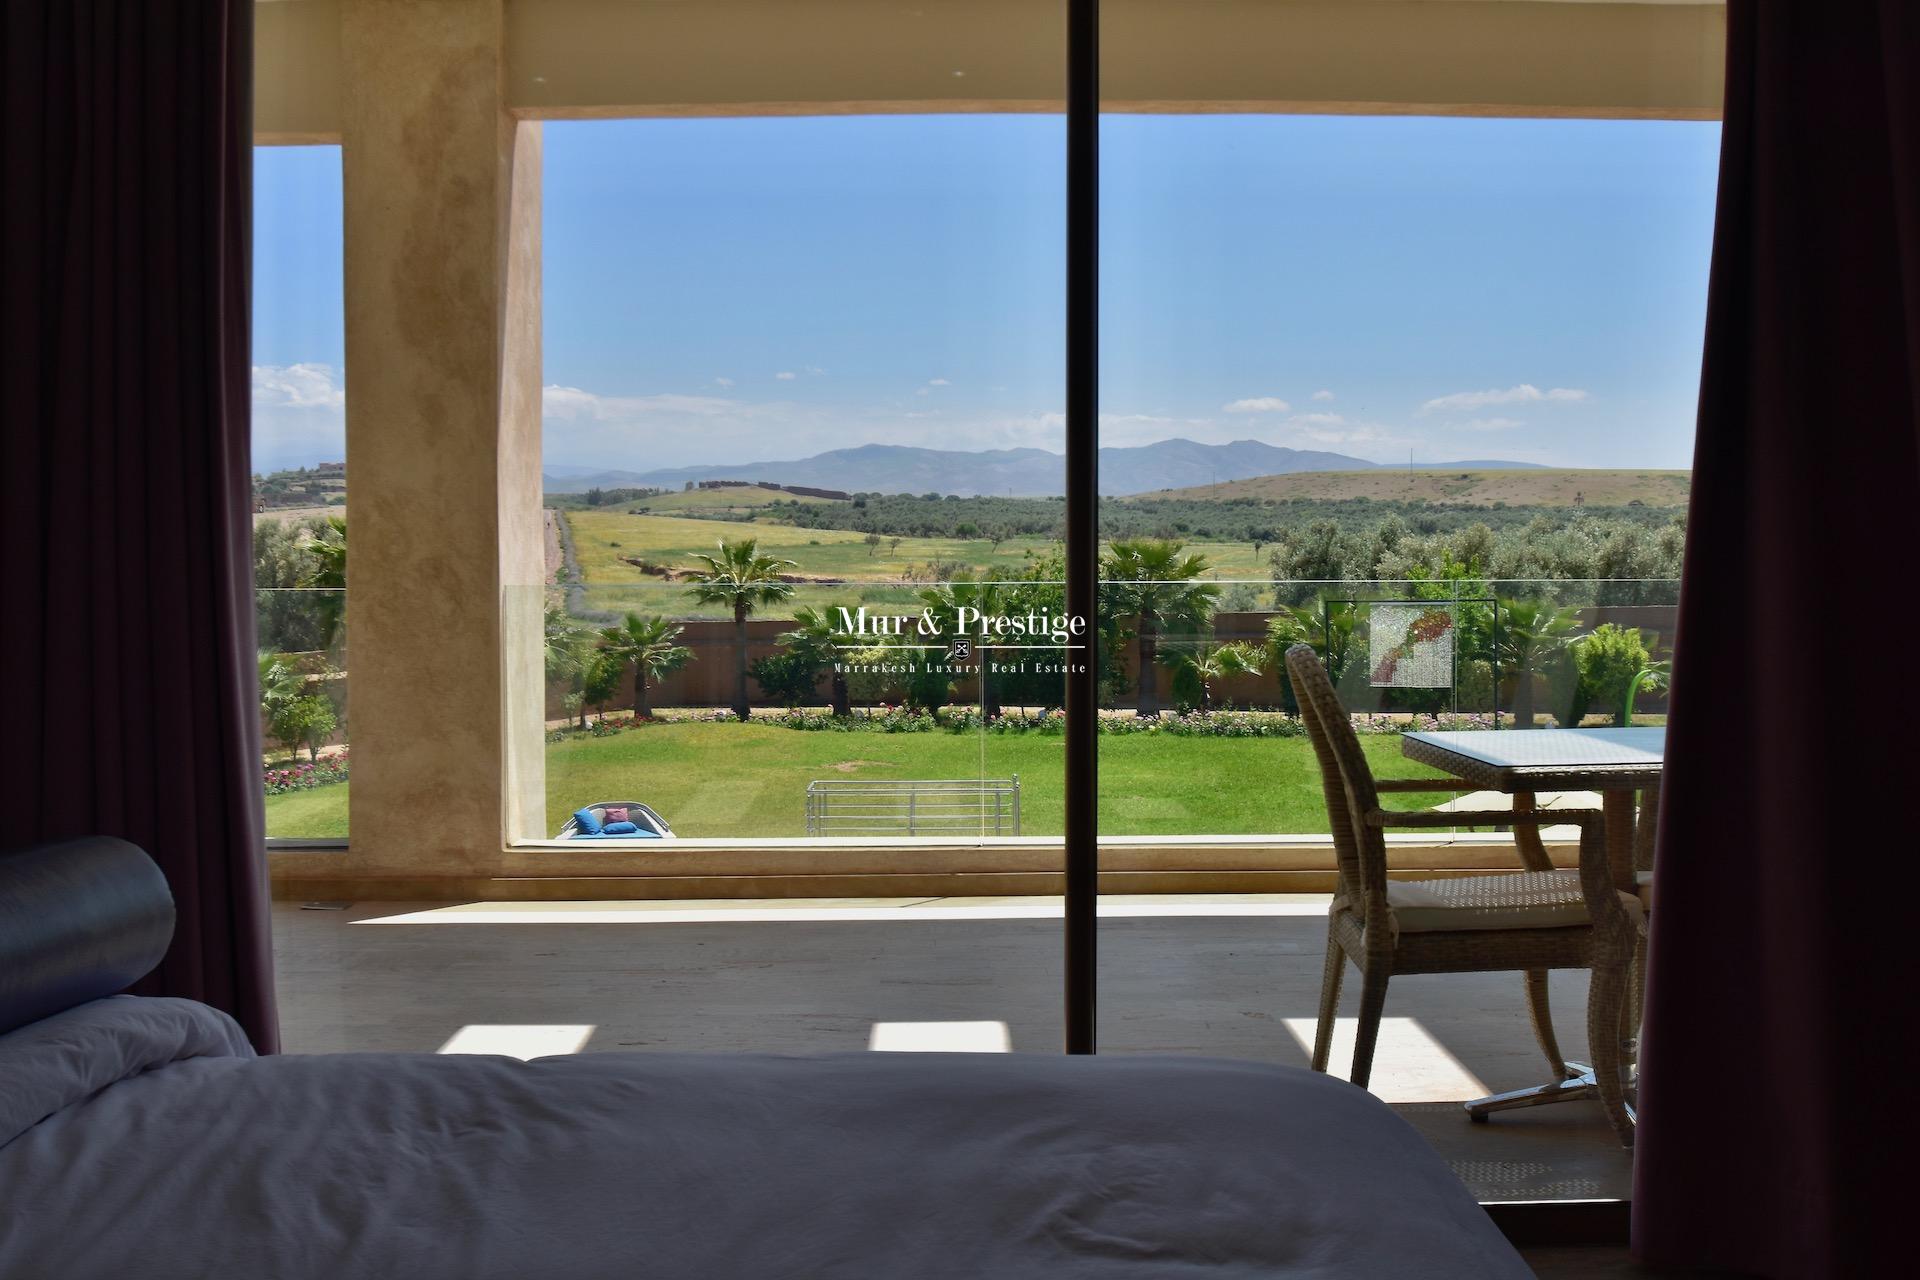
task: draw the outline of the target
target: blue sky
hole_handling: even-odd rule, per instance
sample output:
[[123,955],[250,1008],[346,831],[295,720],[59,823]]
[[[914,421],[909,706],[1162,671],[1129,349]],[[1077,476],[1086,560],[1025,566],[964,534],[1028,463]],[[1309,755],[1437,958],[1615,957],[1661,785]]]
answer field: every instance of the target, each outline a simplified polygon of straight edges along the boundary
[[[1705,123],[1270,116],[1114,116],[1103,122],[1103,442],[1255,439],[1391,462],[1500,457],[1575,466],[1687,466],[1690,460],[1719,128]],[[978,116],[559,122],[545,126],[545,454],[548,464],[626,469],[784,458],[876,441],[946,448],[1062,447],[1063,122],[1056,116]],[[342,456],[339,150],[271,147],[256,153],[256,468]]]

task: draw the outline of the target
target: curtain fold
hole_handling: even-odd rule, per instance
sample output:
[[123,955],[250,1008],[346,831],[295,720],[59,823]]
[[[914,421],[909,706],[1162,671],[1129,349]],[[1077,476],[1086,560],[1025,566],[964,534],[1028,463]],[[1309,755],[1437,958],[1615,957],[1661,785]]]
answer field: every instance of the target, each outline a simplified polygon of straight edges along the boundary
[[1721,169],[1691,505],[1659,839],[1633,1222],[1634,1250],[1643,1261],[1784,1277],[1874,1275],[1905,1251],[1901,1158],[1914,1136],[1913,1108],[1886,1086],[1912,1017],[1915,966],[1898,875],[1911,871],[1907,801],[1920,777],[1920,745],[1904,713],[1920,599],[1908,577],[1920,500],[1920,23],[1910,0],[1821,4],[1731,0]]
[[163,964],[137,989],[200,999],[234,1013],[262,1052],[278,1047],[267,914],[251,573],[250,414],[251,0],[31,0],[6,6],[0,25],[6,116],[0,123],[5,289],[0,305],[0,568],[0,846],[95,832],[121,836],[150,851],[166,873],[178,905],[177,937]]

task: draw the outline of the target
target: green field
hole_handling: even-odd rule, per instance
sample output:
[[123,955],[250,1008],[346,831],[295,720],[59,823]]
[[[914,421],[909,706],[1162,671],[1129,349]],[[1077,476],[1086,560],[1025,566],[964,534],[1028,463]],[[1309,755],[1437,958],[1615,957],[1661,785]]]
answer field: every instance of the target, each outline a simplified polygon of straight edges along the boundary
[[[548,833],[555,832],[571,810],[596,801],[641,800],[657,808],[682,837],[751,838],[804,836],[804,792],[812,779],[1022,777],[1023,835],[1048,836],[1062,833],[1062,736],[930,733],[808,732],[773,726],[700,723],[656,725],[603,738],[575,738],[547,745]],[[1303,738],[1231,739],[1143,735],[1103,736],[1100,741],[1101,829],[1111,835],[1294,834],[1324,832],[1328,827],[1311,748]],[[349,784],[267,798],[268,834],[275,836],[345,836]],[[1381,777],[1426,776],[1402,757],[1397,736],[1363,737],[1368,755]],[[1408,808],[1440,801],[1437,795],[1407,797]]]
[[643,557],[681,568],[695,566],[694,553],[711,553],[719,539],[757,538],[763,552],[797,562],[796,575],[872,581],[899,580],[914,565],[942,559],[1017,572],[1025,562],[1024,551],[1045,552],[1054,544],[1038,538],[1009,539],[994,553],[989,540],[902,538],[895,549],[890,540],[873,549],[863,544],[863,535],[854,531],[811,529],[772,523],[747,524],[689,517],[645,515],[596,510],[569,513],[578,558],[587,582],[634,581],[645,577],[620,557]]
[[[877,547],[867,546],[860,532],[803,528],[768,522],[738,523],[692,517],[629,514],[607,509],[565,512],[586,591],[585,607],[597,612],[635,610],[681,617],[722,617],[725,610],[693,603],[683,582],[669,582],[625,562],[627,557],[649,560],[676,569],[697,568],[694,553],[711,553],[720,539],[756,538],[763,553],[796,563],[791,573],[802,578],[843,579],[844,585],[798,586],[788,608],[906,600],[912,593],[899,584],[926,578],[922,566],[944,560],[1010,577],[1023,576],[1033,559],[1056,551],[1059,544],[1039,536],[1010,538],[997,547],[988,539],[890,537]],[[1250,543],[1195,542],[1188,549],[1206,555],[1215,577],[1267,583],[1271,571]]]
[[809,504],[838,500],[751,488],[729,488],[720,489],[694,489],[623,501],[619,505],[622,510],[635,509],[655,514],[668,514],[683,511],[699,511],[705,513],[723,513],[764,510],[772,501]]
[[1674,470],[1540,469],[1435,470],[1383,467],[1362,472],[1315,471],[1264,476],[1189,489],[1162,490],[1135,496],[1139,499],[1202,500],[1220,502],[1251,499],[1280,502],[1301,500],[1401,502],[1451,506],[1572,506],[1685,508],[1690,494],[1691,472]]

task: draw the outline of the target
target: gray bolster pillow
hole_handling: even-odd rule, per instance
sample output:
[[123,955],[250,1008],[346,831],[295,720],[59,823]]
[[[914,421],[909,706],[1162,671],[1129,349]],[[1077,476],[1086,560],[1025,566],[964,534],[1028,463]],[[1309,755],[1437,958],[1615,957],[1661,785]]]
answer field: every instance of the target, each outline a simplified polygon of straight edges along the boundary
[[80,1004],[120,992],[157,967],[169,946],[174,926],[174,904],[164,876],[150,857],[137,846],[114,837],[96,836],[38,845],[0,854],[0,1034]]

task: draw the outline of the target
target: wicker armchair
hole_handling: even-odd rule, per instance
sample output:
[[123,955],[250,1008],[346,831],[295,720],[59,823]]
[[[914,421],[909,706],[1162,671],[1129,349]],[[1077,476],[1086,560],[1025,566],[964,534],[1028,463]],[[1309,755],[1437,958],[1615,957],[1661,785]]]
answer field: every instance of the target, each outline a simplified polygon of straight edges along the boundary
[[1538,840],[1516,841],[1528,870],[1519,874],[1394,881],[1388,875],[1385,835],[1388,828],[1448,828],[1460,822],[1457,813],[1383,810],[1380,793],[1451,790],[1450,781],[1376,781],[1343,705],[1313,650],[1303,643],[1286,652],[1286,665],[1321,773],[1338,866],[1337,891],[1329,910],[1329,934],[1312,1067],[1325,1072],[1347,960],[1361,971],[1362,991],[1351,1081],[1364,1088],[1369,1079],[1389,979],[1396,974],[1523,971],[1534,1031],[1557,1081],[1574,1082],[1583,1074],[1566,1063],[1555,1040],[1548,999],[1547,972],[1558,967],[1592,969],[1588,1025],[1595,1070],[1591,1091],[1556,1086],[1467,1105],[1475,1120],[1500,1107],[1597,1094],[1623,1143],[1631,1143],[1632,1117],[1625,1099],[1623,1021],[1637,930],[1639,901],[1611,884],[1600,813],[1589,811],[1532,812],[1519,806],[1500,820],[1536,832],[1541,823],[1577,825],[1580,830],[1580,871],[1553,871]]

